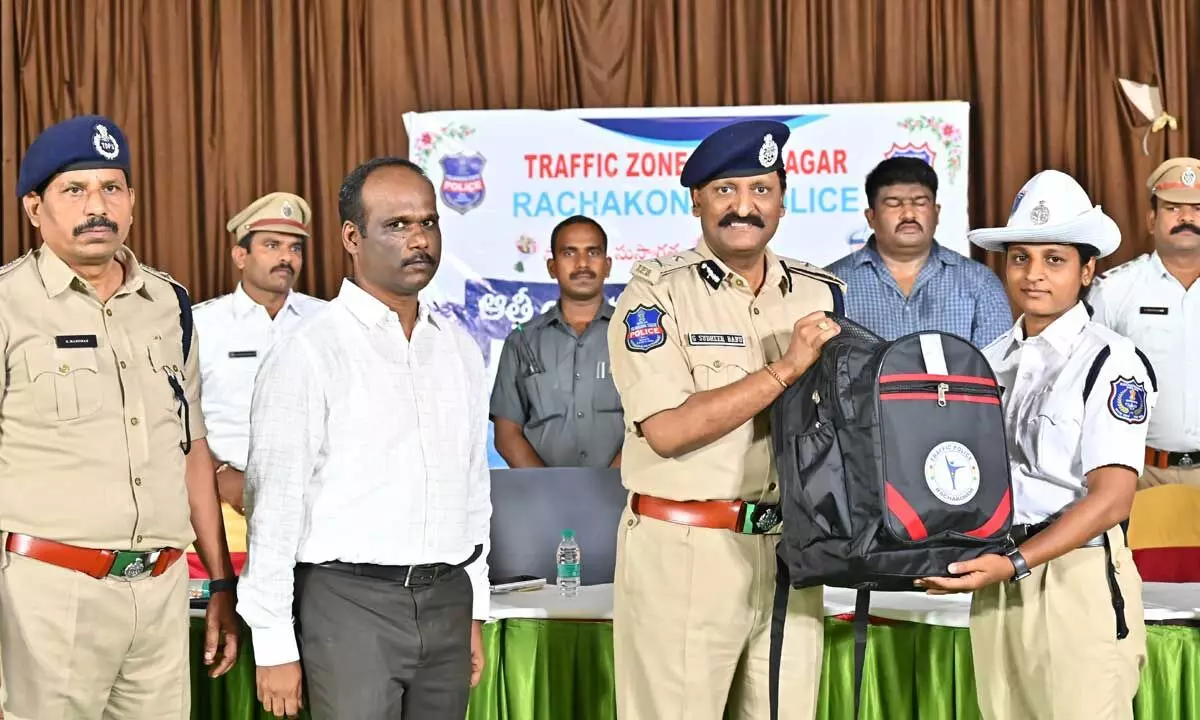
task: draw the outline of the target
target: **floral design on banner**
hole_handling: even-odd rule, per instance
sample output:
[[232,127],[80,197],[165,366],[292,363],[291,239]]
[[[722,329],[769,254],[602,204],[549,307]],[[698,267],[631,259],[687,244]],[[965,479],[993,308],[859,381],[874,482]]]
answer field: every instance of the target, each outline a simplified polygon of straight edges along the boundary
[[519,273],[525,272],[525,261],[532,258],[536,253],[539,246],[533,237],[523,233],[516,242],[516,247],[519,257],[514,266],[514,270]]
[[963,149],[962,144],[962,132],[960,128],[936,116],[925,115],[906,118],[897,124],[910,133],[922,132],[931,134],[934,138],[948,153],[947,166],[950,181],[953,182],[962,168]]
[[453,140],[461,143],[476,133],[475,129],[469,126],[452,122],[434,131],[424,131],[415,138],[416,154],[414,160],[427,174],[429,170],[429,162],[443,142],[447,140]]

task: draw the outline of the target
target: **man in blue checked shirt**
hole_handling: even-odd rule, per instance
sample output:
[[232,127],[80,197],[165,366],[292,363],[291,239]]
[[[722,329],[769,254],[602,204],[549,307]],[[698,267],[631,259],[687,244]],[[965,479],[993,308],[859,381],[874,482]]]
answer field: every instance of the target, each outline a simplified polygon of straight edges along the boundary
[[846,317],[888,340],[921,331],[940,331],[960,336],[981,349],[1009,329],[1014,319],[1004,288],[997,275],[984,265],[938,244],[934,239],[940,208],[936,201],[938,178],[931,165],[916,157],[892,157],[878,164],[865,179],[868,208],[864,214],[873,232],[866,245],[826,268],[847,283]]

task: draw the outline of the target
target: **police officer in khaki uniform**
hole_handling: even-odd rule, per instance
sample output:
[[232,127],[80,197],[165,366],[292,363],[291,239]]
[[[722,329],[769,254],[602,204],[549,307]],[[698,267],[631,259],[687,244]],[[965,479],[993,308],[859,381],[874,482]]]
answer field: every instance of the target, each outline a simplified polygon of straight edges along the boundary
[[[772,458],[767,410],[773,401],[814,362],[825,342],[840,330],[824,313],[841,311],[844,286],[836,277],[804,263],[776,256],[767,247],[784,212],[785,172],[780,158],[790,130],[778,122],[748,121],[720,128],[701,143],[685,165],[680,182],[691,190],[694,215],[700,219],[704,239],[694,251],[637,264],[614,312],[608,335],[613,374],[626,415],[621,477],[631,496],[618,533],[614,631],[618,715],[624,720],[720,720],[728,708],[733,718],[768,717],[768,651],[776,566],[778,479]],[[816,710],[823,645],[823,590],[791,591],[781,669],[780,718],[813,718]]]
[[1097,279],[1089,297],[1095,320],[1132,339],[1149,358],[1164,391],[1149,422],[1144,469],[1138,488],[1171,483],[1200,484],[1200,381],[1195,372],[1196,357],[1200,357],[1200,261],[1200,158],[1179,157],[1167,160],[1150,174],[1146,185],[1151,194],[1151,209],[1147,216],[1147,226],[1155,241],[1155,250],[1110,270]]
[[[126,246],[135,195],[129,184],[129,151],[121,130],[108,118],[83,115],[52,126],[35,139],[22,161],[17,190],[27,215],[43,240],[41,246],[0,270],[0,341],[7,371],[0,379],[0,638],[6,720],[48,720],[52,718],[181,719],[190,715],[189,634],[187,572],[182,551],[195,539],[212,577],[224,580],[231,572],[202,416],[194,332],[185,361],[183,325],[191,322],[186,293],[168,275],[141,265]],[[213,676],[225,673],[237,657],[237,622],[229,586],[218,583],[208,610],[205,656]]]

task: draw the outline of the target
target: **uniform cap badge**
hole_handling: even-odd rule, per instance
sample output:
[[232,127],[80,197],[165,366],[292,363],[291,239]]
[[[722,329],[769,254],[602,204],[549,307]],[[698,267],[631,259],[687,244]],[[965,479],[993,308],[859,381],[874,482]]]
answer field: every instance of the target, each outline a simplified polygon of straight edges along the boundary
[[764,168],[769,167],[775,164],[778,158],[779,149],[773,138],[772,134],[768,133],[764,137],[763,143],[759,151],[758,158],[760,163]]
[[1046,206],[1045,201],[1040,200],[1030,212],[1030,220],[1035,225],[1044,225],[1048,223],[1050,219],[1050,209]]
[[119,144],[102,123],[95,126],[95,133],[93,136],[93,145],[98,154],[109,160],[113,160],[117,158],[120,152]]

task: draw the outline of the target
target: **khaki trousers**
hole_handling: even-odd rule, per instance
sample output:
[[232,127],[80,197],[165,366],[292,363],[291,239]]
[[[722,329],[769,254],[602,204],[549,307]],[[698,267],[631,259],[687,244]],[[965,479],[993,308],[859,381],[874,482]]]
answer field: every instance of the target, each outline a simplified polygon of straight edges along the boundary
[[1164,469],[1148,465],[1143,468],[1143,474],[1138,478],[1138,490],[1165,484],[1183,484],[1200,485],[1200,466],[1194,466],[1186,469],[1174,467]]
[[[777,536],[748,536],[727,531],[683,526],[634,515],[627,506],[619,526],[614,596],[614,655],[618,717],[622,720],[721,720],[728,705],[730,718],[759,719],[769,718],[768,669]],[[823,652],[823,587],[791,592],[784,641],[780,680],[780,720],[809,720],[815,716]]]
[[115,578],[100,579],[0,550],[0,643],[4,720],[184,720],[190,716],[189,617],[186,562],[179,560],[164,575],[129,581]]
[[1116,619],[1106,575],[1105,548],[1079,548],[1032,570],[1032,575],[1015,584],[1001,582],[973,593],[970,624],[975,674],[982,716],[988,720],[1132,720],[1133,702],[1147,652],[1140,577],[1118,529],[1108,533],[1130,634],[1120,641],[1116,636]]

